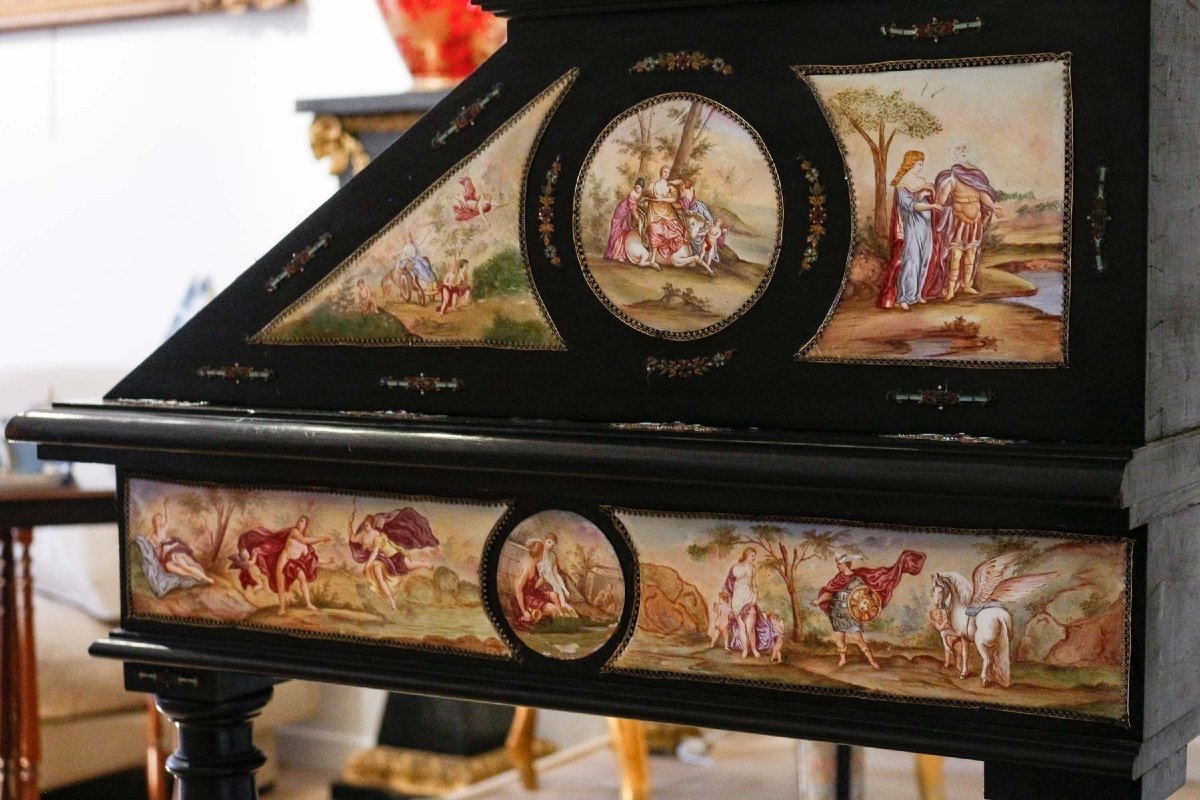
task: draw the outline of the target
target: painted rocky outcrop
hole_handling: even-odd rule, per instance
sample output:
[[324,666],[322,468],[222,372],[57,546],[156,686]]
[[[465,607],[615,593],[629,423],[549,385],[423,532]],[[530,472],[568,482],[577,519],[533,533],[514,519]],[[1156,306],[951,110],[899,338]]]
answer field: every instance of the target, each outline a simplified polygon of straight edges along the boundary
[[1124,576],[1106,570],[1090,569],[1070,574],[1065,560],[1078,556],[1084,546],[1095,549],[1096,545],[1070,542],[1051,549],[1039,568],[1060,568],[1071,582],[1046,599],[1028,620],[1016,650],[1016,660],[1037,662],[1057,666],[1121,666],[1126,660],[1126,617]]
[[641,567],[641,609],[637,627],[648,632],[668,635],[689,632],[703,634],[708,630],[708,613],[703,596],[697,587],[683,579],[677,571],[669,567],[645,563]]

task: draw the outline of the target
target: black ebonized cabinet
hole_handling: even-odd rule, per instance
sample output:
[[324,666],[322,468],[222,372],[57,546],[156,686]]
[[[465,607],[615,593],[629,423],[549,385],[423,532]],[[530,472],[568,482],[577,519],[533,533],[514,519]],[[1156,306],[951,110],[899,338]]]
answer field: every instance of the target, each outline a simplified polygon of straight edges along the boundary
[[[504,509],[480,537],[478,597],[466,599],[495,629],[496,650],[151,614],[139,561],[132,548],[123,553],[128,589],[121,626],[92,653],[146,666],[129,668],[128,687],[153,692],[183,727],[229,728],[221,749],[188,736],[172,764],[190,798],[252,797],[247,777],[258,757],[243,737],[269,682],[245,675],[316,679],[472,700],[569,709],[948,755],[985,761],[988,800],[1162,800],[1183,783],[1185,745],[1200,732],[1195,619],[1200,394],[1194,380],[1200,17],[1184,3],[879,0],[584,2],[529,0],[480,4],[511,16],[509,44],[96,404],[63,404],[16,418],[7,435],[40,443],[44,457],[117,463],[127,512],[125,535],[141,536],[164,485],[249,488],[268,506],[289,492],[323,497],[342,515],[352,495],[350,538],[360,503],[408,504],[434,518],[430,498]],[[759,570],[762,610],[779,609],[785,669],[827,667],[848,640],[852,663],[831,677],[745,677],[731,660],[697,680],[668,668],[645,670],[636,661],[668,637],[659,609],[664,561],[692,577],[704,607],[751,524],[783,526],[773,535],[798,548],[806,529],[833,536],[791,598],[816,602],[838,559],[887,606],[913,610],[912,638],[954,608],[937,593],[938,575],[965,570],[969,553],[995,568],[999,601],[976,592],[971,637],[986,618],[1017,620],[991,687],[952,683],[930,695],[878,688],[855,647],[855,624],[789,605],[780,582]],[[405,267],[403,227],[455,206],[454,217],[416,247],[431,255],[457,225],[514,225],[528,283],[561,346],[499,347],[442,333],[486,307],[487,248],[471,251],[474,298],[442,315],[384,285],[393,261]],[[613,635],[579,656],[530,644],[538,623],[513,610],[513,575],[538,561],[520,524],[548,511],[580,517],[612,548],[617,565],[591,572],[625,588],[619,602],[595,585],[564,590],[594,617],[612,619]],[[705,240],[684,186],[605,160],[605,143],[633,128],[639,109],[679,133],[643,160],[680,167],[712,215],[727,218],[713,286],[726,286],[739,267],[754,301],[728,313],[717,309],[716,289],[696,307],[718,319],[711,332],[687,317],[686,300],[626,304],[610,276],[641,280],[655,267],[627,254],[599,255],[594,228],[682,263],[657,265],[665,280],[700,281]],[[1091,593],[1055,648],[1038,646],[1036,593],[1087,573]],[[263,337],[274,319],[378,325],[385,341],[316,344]],[[730,177],[722,200],[709,160],[724,155],[749,173],[769,160],[782,199],[779,214],[751,218],[756,190]],[[845,118],[862,102],[896,129],[899,143],[884,161],[887,188],[870,171],[870,153]],[[869,618],[859,625],[889,674],[940,661],[940,645],[907,650]],[[960,277],[976,270],[950,301],[921,289],[910,310],[880,309],[893,270],[898,298],[938,269]],[[797,357],[846,307],[864,321],[837,360]],[[941,310],[963,320],[930,337],[919,330],[855,351],[878,328]],[[942,138],[961,128],[986,155],[981,168],[997,185],[954,171]],[[1022,298],[1045,296],[1031,261],[1059,281],[1059,303],[1000,331]],[[445,304],[458,286],[439,251],[425,303]],[[965,119],[1012,107],[1015,130],[982,134]],[[874,565],[897,564],[894,580],[852,572],[864,549]],[[1062,680],[1062,696],[1038,696],[1033,666]],[[643,178],[631,222],[621,221],[620,194]],[[904,180],[922,143],[928,185]],[[672,562],[665,553],[677,534],[700,548]],[[589,201],[590,176],[623,177]],[[745,601],[746,572],[729,567],[729,585]],[[722,550],[710,529],[728,520],[735,530]],[[935,96],[943,89],[963,100],[964,118]],[[908,254],[922,236],[944,258]],[[927,206],[900,209],[904,191]],[[516,169],[523,185],[500,185]]]

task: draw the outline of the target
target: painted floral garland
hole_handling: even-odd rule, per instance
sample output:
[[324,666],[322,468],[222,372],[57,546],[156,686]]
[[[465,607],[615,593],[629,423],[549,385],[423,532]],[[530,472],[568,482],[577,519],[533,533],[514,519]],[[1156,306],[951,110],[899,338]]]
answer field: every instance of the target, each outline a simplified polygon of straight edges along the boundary
[[726,77],[733,73],[733,67],[721,57],[713,58],[700,51],[678,51],[676,52],[667,52],[644,58],[630,68],[630,72],[640,74],[663,70],[668,72],[693,71],[699,72],[708,69]]
[[554,267],[560,267],[562,263],[557,247],[553,242],[555,227],[553,220],[553,213],[556,200],[555,195],[556,186],[562,171],[562,156],[558,155],[546,174],[546,180],[539,201],[538,217],[539,221],[539,231],[544,248],[544,254]]
[[803,158],[801,165],[809,186],[809,232],[806,240],[807,246],[804,252],[801,267],[801,271],[808,271],[812,269],[819,257],[819,246],[827,230],[826,225],[828,217],[826,206],[826,192],[820,177],[820,171],[809,161]]
[[655,374],[674,379],[700,377],[726,365],[736,352],[736,347],[708,356],[703,356],[687,359],[674,360],[650,357],[645,360],[645,368],[648,375]]

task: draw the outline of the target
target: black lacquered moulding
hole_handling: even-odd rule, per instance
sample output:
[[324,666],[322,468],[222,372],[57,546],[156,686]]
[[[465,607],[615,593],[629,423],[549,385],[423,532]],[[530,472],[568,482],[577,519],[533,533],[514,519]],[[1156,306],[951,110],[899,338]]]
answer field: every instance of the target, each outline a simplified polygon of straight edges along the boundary
[[[99,402],[61,404],[14,419],[7,434],[40,443],[46,456],[116,463],[122,488],[125,598],[121,625],[94,653],[192,674],[213,691],[183,700],[227,704],[259,687],[228,675],[310,678],[454,697],[672,721],[985,760],[989,798],[1165,798],[1183,782],[1183,748],[1197,732],[1194,613],[1197,391],[1187,368],[1195,348],[1195,144],[1196,14],[1162,2],[825,2],[518,2],[481,4],[511,17],[509,43]],[[178,685],[139,685],[131,686],[173,697]]]

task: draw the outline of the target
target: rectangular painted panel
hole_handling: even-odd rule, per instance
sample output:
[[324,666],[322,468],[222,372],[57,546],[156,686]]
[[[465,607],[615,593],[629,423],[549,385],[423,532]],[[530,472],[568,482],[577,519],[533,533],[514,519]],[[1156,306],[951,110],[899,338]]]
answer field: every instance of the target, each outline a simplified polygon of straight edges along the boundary
[[816,337],[801,352],[804,360],[987,367],[1065,367],[1071,259],[1072,98],[1069,54],[1034,54],[954,60],[893,62],[855,66],[799,66],[794,69],[814,92],[838,139],[852,190],[854,241],[839,299]]
[[508,513],[507,504],[435,498],[168,482],[132,477],[126,483],[126,591],[131,618],[254,629],[305,636],[379,642],[505,658],[512,654],[490,620],[480,590],[480,557],[487,539]]
[[1128,722],[1130,540],[1039,532],[892,527],[822,520],[741,518],[612,509],[613,519],[626,530],[638,553],[640,603],[636,626],[608,668],[660,677],[685,678],[925,703],[983,706],[1061,717]]

